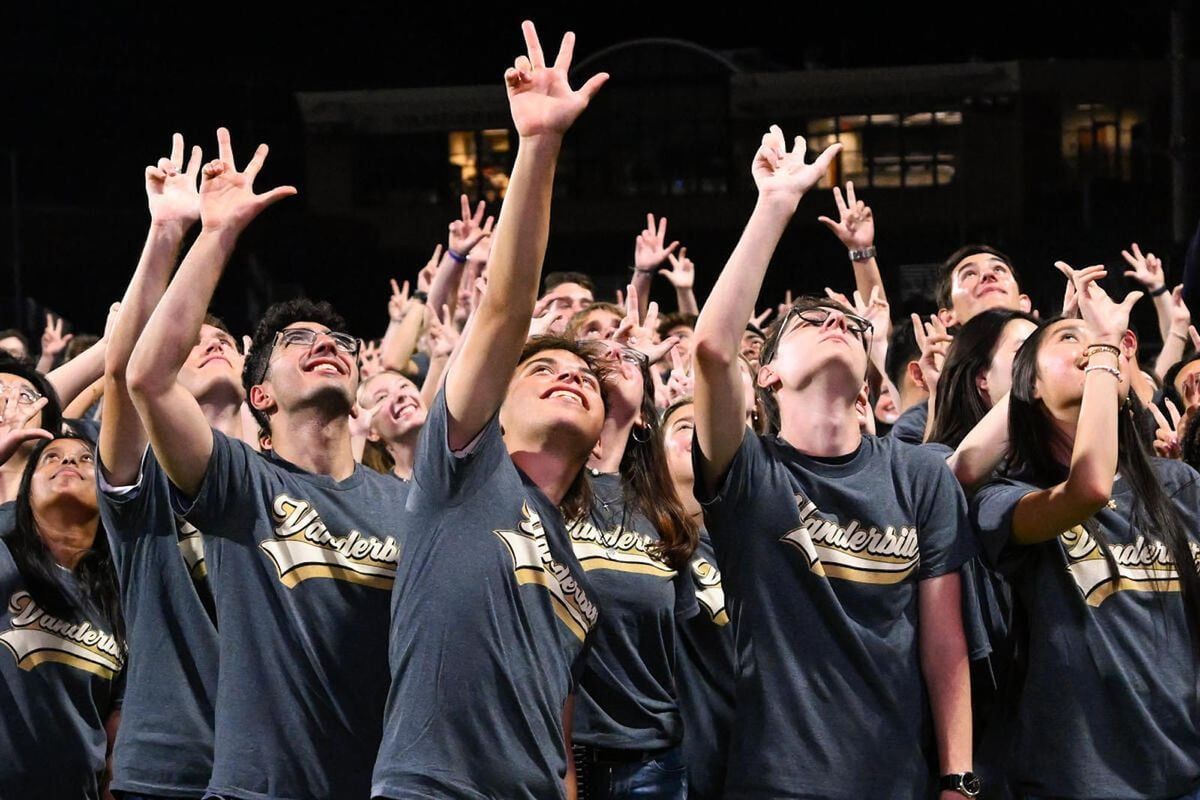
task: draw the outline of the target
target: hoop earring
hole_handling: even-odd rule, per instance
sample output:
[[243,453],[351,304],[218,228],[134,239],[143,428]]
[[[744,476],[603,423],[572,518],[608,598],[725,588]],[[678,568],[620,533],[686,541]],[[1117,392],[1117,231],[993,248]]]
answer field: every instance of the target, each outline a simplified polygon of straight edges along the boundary
[[[631,431],[630,436],[637,442],[641,444],[646,444],[650,439],[650,434],[648,428],[645,426],[635,426]],[[638,433],[639,430],[643,431],[643,438],[639,438]]]

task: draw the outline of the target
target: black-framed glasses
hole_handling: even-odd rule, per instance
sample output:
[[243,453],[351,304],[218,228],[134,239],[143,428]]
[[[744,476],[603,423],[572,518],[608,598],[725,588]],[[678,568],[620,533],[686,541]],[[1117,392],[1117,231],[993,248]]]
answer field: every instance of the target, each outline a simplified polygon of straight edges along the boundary
[[853,313],[822,306],[811,307],[803,309],[793,306],[778,323],[777,333],[769,348],[764,345],[760,354],[761,363],[766,364],[774,359],[780,341],[793,317],[800,319],[801,323],[818,327],[824,325],[835,310],[841,313],[846,322],[846,329],[858,337],[866,350],[870,351],[874,327],[872,323],[865,318]]
[[312,347],[318,336],[329,336],[334,342],[337,349],[350,355],[356,355],[360,347],[360,340],[345,333],[333,331],[322,331],[306,328],[290,328],[276,332],[275,345],[282,343],[285,347],[295,345],[306,347]]

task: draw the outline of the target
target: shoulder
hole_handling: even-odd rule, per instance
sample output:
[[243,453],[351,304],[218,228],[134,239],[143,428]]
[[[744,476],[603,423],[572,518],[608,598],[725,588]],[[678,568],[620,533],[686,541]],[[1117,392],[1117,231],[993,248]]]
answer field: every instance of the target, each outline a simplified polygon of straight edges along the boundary
[[1200,474],[1192,467],[1181,460],[1152,457],[1151,463],[1155,473],[1164,489],[1169,495],[1173,495],[1194,485],[1200,478]]

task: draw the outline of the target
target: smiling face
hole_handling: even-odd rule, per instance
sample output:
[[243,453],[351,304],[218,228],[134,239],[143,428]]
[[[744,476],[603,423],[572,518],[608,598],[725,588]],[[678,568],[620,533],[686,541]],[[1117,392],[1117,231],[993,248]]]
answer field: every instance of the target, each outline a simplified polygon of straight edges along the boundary
[[607,341],[599,352],[605,367],[604,381],[607,390],[606,399],[606,414],[624,421],[632,418],[637,426],[643,422],[641,413],[645,396],[645,377],[643,370],[646,364],[646,357],[636,350]]
[[605,405],[599,377],[582,357],[568,350],[546,349],[534,353],[519,364],[510,383],[507,395],[500,411],[500,421],[510,453],[519,450],[538,452],[553,448],[565,448],[574,456],[585,459],[599,437],[605,416]]
[[359,405],[371,414],[371,439],[387,442],[395,442],[420,429],[426,421],[427,411],[421,400],[420,390],[411,380],[393,372],[383,372],[367,380],[359,391]]
[[[299,321],[286,326],[276,337],[263,380],[251,389],[250,402],[256,408],[270,414],[276,411],[288,412],[307,407],[323,408],[330,416],[350,414],[359,380],[356,354],[342,349],[329,334],[329,329],[319,323]],[[311,330],[317,334],[310,345],[288,341],[288,331]]]
[[690,486],[694,479],[692,455],[692,447],[695,424],[694,419],[694,405],[689,402],[680,405],[663,420],[663,431],[668,469],[673,481],[677,487]]
[[[1036,356],[1037,371],[1034,396],[1041,400],[1051,414],[1059,418],[1068,418],[1077,413],[1082,399],[1086,374],[1084,370],[1087,364],[1086,347],[1095,340],[1095,334],[1083,320],[1059,320],[1048,327],[1041,339]],[[1122,398],[1127,391],[1129,380],[1124,380],[1117,386]],[[1120,365],[1123,370],[1127,367],[1127,359],[1122,355]]]
[[98,512],[94,454],[90,445],[82,439],[62,438],[51,442],[44,447],[38,456],[30,484],[30,504],[36,516],[52,505],[60,503],[71,503],[91,512]]
[[1029,299],[1021,293],[1011,267],[1005,261],[990,253],[976,253],[963,259],[953,269],[950,288],[951,308],[941,310],[943,321],[949,324],[963,324],[982,311],[994,308],[1024,311],[1028,312],[1030,307]]
[[202,325],[198,342],[193,347],[179,373],[179,382],[196,398],[212,397],[215,393],[227,394],[236,402],[240,402],[243,395],[241,376],[244,358],[239,352],[232,336],[224,330],[206,323]]

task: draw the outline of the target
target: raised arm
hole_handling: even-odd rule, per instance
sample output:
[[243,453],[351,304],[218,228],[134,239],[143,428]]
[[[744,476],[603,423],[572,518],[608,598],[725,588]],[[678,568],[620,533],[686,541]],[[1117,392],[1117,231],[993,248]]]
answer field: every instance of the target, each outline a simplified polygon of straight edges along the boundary
[[1165,347],[1168,343],[1168,339],[1172,324],[1172,303],[1173,295],[1169,292],[1161,261],[1152,253],[1143,253],[1135,241],[1128,250],[1122,250],[1122,256],[1131,269],[1124,271],[1124,276],[1132,278],[1140,284],[1153,301],[1159,326],[1159,331]]
[[1118,449],[1118,404],[1129,389],[1120,378],[1118,357],[1104,346],[1118,348],[1128,325],[1129,311],[1143,293],[1132,292],[1118,305],[1094,282],[1107,275],[1102,266],[1077,271],[1073,277],[1081,314],[1094,333],[1090,344],[1103,346],[1089,349],[1087,356],[1088,367],[1096,367],[1085,372],[1083,392],[1067,479],[1055,486],[1025,495],[1017,504],[1012,521],[1012,538],[1015,543],[1027,545],[1049,540],[1092,516],[1110,500],[1117,465]]
[[681,247],[678,256],[668,253],[667,257],[672,269],[660,269],[659,274],[663,275],[674,287],[676,295],[677,311],[686,314],[699,314],[699,307],[694,293],[695,271],[694,263],[687,256],[687,247]]
[[565,35],[555,64],[547,66],[533,23],[526,21],[522,26],[529,55],[520,56],[504,75],[514,124],[520,139],[513,169],[491,250],[487,288],[464,335],[460,352],[448,369],[444,388],[449,414],[449,445],[455,450],[466,446],[499,409],[526,338],[535,303],[548,236],[553,179],[563,135],[609,76],[603,72],[591,78],[577,91],[570,88],[567,77],[575,40],[573,32]]
[[236,169],[228,130],[218,129],[218,159],[204,165],[199,193],[202,229],[147,324],[142,336],[130,357],[127,376],[129,392],[148,433],[153,450],[171,481],[189,497],[198,490],[212,453],[212,434],[207,420],[195,398],[177,382],[177,376],[199,334],[200,328],[217,284],[242,231],[266,207],[297,192],[292,186],[282,186],[262,194],[254,194],[253,183],[268,154],[267,145],[260,145],[242,173]]
[[[450,223],[447,247],[438,266],[429,291],[428,301],[435,309],[447,304],[454,311],[458,298],[458,290],[467,264],[474,249],[492,235],[494,218],[490,216],[484,221],[485,203],[480,201],[474,214],[472,214],[468,197],[464,194],[460,196],[461,218]],[[483,265],[475,265],[481,270]]]
[[136,481],[142,453],[147,445],[146,434],[128,392],[126,367],[137,342],[151,314],[165,291],[185,233],[200,217],[197,183],[201,161],[201,149],[194,146],[185,172],[183,136],[177,133],[173,136],[171,156],[145,169],[145,183],[151,219],[150,227],[140,259],[127,289],[106,351],[103,382],[105,401],[99,444],[102,465],[109,483],[118,486],[131,484]]
[[[839,217],[837,221],[822,215],[817,219],[833,232],[847,249],[854,273],[856,290],[865,298],[870,298],[877,286],[885,304],[887,302],[880,271],[876,260],[875,235],[875,224],[872,209],[856,196],[853,182],[847,180],[845,196],[837,185],[832,189]],[[890,332],[890,320],[889,329],[881,332],[886,335]]]
[[700,474],[696,478],[712,493],[727,470],[745,433],[745,410],[738,360],[740,344],[747,320],[754,316],[754,308],[770,259],[803,194],[818,181],[842,146],[835,143],[810,164],[804,162],[806,147],[804,137],[796,137],[794,149],[789,153],[780,127],[772,125],[755,156],[752,171],[760,196],[744,231],[703,308],[694,335],[696,441],[699,447]]
[[402,289],[393,278],[391,282],[392,294],[388,304],[389,323],[380,347],[380,363],[383,368],[398,371],[405,371],[417,349],[419,340],[424,329],[425,306],[418,299],[410,297],[408,281],[404,281]]

